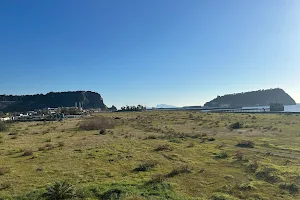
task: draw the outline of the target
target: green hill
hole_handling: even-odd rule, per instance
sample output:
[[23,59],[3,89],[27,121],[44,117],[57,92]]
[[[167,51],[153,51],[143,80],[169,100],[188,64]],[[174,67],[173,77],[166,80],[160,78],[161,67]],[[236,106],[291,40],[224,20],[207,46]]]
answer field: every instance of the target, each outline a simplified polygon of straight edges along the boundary
[[87,91],[70,91],[66,92],[51,92],[46,94],[24,95],[0,95],[0,111],[9,112],[19,112],[40,109],[48,107],[71,107],[75,105],[75,102],[79,102],[83,104],[83,108],[98,108],[105,109],[106,107],[100,94],[95,92]]
[[219,96],[216,98],[204,104],[206,105],[203,106],[214,107],[234,107],[255,106],[267,106],[272,102],[276,102],[281,103],[285,105],[295,105],[296,103],[285,91],[279,88],[275,88],[277,89],[272,89],[253,91],[242,93],[231,94],[227,94],[223,96]]

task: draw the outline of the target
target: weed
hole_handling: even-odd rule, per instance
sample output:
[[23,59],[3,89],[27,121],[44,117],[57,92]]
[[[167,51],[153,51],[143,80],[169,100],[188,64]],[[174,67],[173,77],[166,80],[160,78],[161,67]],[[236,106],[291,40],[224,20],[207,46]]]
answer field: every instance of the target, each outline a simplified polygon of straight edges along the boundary
[[238,161],[243,161],[244,159],[244,153],[242,151],[238,150],[237,152],[236,150],[235,157]]
[[141,163],[141,164],[133,170],[136,172],[144,172],[149,170],[155,167],[158,163],[155,161],[148,161]]
[[278,174],[276,170],[272,168],[266,167],[264,168],[262,168],[264,169],[260,171],[255,174],[258,179],[261,179],[267,181],[265,182],[274,183],[279,181],[282,179],[276,174]]
[[100,135],[105,135],[106,133],[106,129],[101,129],[99,132]]
[[33,151],[31,150],[25,150],[23,154],[21,155],[24,156],[29,156],[33,155]]
[[51,138],[49,138],[44,141],[45,142],[51,142]]
[[228,157],[228,156],[227,152],[223,151],[215,155],[215,158],[220,159],[224,159]]
[[66,145],[65,144],[64,142],[59,142],[58,145],[58,147],[62,147]]
[[11,186],[12,185],[8,182],[4,182],[0,184],[0,190],[5,190],[10,188]]
[[161,144],[163,145],[159,145],[153,150],[156,151],[170,151],[173,149],[167,144]]
[[47,200],[60,200],[71,199],[75,196],[74,192],[73,187],[72,185],[66,182],[55,182],[53,185],[46,188],[46,192],[43,195],[43,197]]
[[238,129],[242,128],[242,123],[238,122],[236,122],[231,124],[230,123],[229,127],[231,130],[234,129]]
[[191,148],[195,146],[195,144],[191,142],[192,143],[190,143],[186,146],[187,148]]
[[244,141],[240,141],[236,146],[244,148],[254,148],[254,142],[253,141],[249,141],[243,140]]
[[173,138],[169,139],[169,142],[176,143],[181,143],[182,141],[180,139],[176,138]]
[[183,165],[185,166],[181,166],[173,168],[173,170],[169,173],[165,176],[169,178],[182,174],[187,173],[191,173],[191,171],[189,170],[187,165]]
[[293,183],[281,183],[279,186],[280,189],[287,190],[292,194],[300,192],[299,191],[299,186]]
[[162,174],[156,174],[155,176],[154,174],[148,182],[148,184],[155,184],[162,183],[166,178],[166,176]]
[[249,162],[251,163],[247,165],[246,170],[247,171],[253,173],[255,173],[259,166],[257,161],[251,161],[253,162]]
[[10,172],[10,169],[6,167],[0,167],[0,175],[2,175],[6,174]]
[[8,130],[8,126],[7,126],[6,122],[4,122],[0,121],[0,132],[3,132]]
[[88,119],[87,119],[83,121],[79,124],[79,129],[82,130],[95,130],[110,129],[114,128],[116,124],[114,120],[113,122],[113,119],[105,117],[96,117]]
[[150,136],[145,137],[145,140],[156,139],[157,139],[157,136],[153,135],[148,135]]
[[232,195],[221,193],[214,193],[210,199],[211,200],[237,200],[237,198],[230,196]]

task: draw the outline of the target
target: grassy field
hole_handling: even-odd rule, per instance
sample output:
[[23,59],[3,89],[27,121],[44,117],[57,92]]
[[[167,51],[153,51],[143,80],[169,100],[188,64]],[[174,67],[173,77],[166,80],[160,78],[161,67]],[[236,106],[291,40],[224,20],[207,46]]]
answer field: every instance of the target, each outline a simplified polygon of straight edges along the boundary
[[[299,191],[300,179],[300,116],[296,115],[276,114],[215,114],[192,111],[148,111],[146,112],[127,112],[98,114],[95,119],[90,118],[70,119],[59,122],[24,122],[9,124],[9,130],[0,132],[0,196],[4,199],[39,199],[40,194],[44,193],[46,187],[56,181],[66,181],[73,185],[78,199],[130,199],[134,200],[149,199],[210,199],[214,200],[239,199],[280,199],[285,200],[300,199]],[[96,123],[102,120],[107,120],[103,128],[90,128],[83,126],[92,121]]]

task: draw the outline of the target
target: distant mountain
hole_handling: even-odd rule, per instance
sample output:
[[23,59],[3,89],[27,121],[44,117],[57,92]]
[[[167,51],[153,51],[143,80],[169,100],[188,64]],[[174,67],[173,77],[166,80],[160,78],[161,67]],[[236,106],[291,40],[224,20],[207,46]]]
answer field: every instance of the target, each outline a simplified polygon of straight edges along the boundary
[[176,108],[178,107],[170,105],[164,104],[160,104],[155,107],[156,108]]
[[80,103],[85,108],[97,108],[106,109],[106,105],[104,104],[103,99],[99,93],[88,91],[70,91],[68,92],[51,92],[46,94],[26,95],[0,95],[0,111],[7,112],[20,112],[38,109],[41,109],[49,107],[71,107],[75,106],[75,102]]
[[231,94],[227,94],[223,96],[219,96],[209,102],[205,103],[204,107],[205,106],[210,107],[236,107],[257,106],[267,106],[271,103],[275,103],[276,102],[281,103],[284,105],[295,105],[296,103],[285,91],[279,88],[275,88],[277,89],[271,89],[254,91],[242,93]]

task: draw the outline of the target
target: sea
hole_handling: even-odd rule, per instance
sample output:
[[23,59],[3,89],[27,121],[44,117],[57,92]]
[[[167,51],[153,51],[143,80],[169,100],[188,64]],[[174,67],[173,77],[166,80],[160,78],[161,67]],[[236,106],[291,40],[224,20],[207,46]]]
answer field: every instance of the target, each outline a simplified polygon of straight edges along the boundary
[[[300,112],[300,104],[295,104],[297,105],[285,105],[284,108],[284,112]],[[243,107],[243,109],[250,109],[254,108],[252,109],[258,108],[262,108],[260,109],[265,108],[269,108],[269,106],[258,106],[254,107]]]

